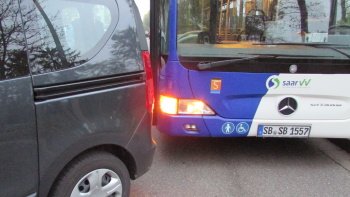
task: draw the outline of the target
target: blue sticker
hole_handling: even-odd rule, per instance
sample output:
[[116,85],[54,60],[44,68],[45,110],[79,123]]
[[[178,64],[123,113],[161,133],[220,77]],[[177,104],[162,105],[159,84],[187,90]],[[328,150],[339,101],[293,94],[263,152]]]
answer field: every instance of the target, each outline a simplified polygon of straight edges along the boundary
[[222,127],[222,132],[225,134],[229,134],[233,133],[234,129],[235,131],[235,126],[234,124],[230,122],[227,122],[223,124]]
[[263,135],[263,129],[264,127],[260,125],[258,127],[258,135],[261,136]]
[[220,91],[211,90],[210,93],[213,94],[220,94],[222,92]]
[[247,123],[243,122],[242,122],[238,124],[236,129],[237,133],[242,134],[244,134],[248,132],[249,130],[249,125]]

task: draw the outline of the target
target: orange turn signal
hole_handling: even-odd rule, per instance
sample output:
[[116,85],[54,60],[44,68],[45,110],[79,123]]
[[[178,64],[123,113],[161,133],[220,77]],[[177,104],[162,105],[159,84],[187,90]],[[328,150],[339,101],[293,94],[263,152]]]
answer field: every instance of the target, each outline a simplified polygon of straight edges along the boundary
[[177,114],[178,99],[170,97],[165,97],[167,96],[160,95],[160,107],[161,111],[165,113],[174,115]]

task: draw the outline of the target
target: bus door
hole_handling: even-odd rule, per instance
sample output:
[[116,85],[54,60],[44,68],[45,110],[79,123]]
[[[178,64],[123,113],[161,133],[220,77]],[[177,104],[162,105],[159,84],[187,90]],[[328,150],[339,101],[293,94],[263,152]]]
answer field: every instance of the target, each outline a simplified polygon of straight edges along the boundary
[[264,137],[331,137],[346,138],[350,137],[350,93],[348,85],[350,81],[350,9],[350,0],[327,0],[323,1],[313,0],[159,0],[159,26],[157,30],[160,62],[158,79],[157,88],[159,108],[157,126],[159,131],[172,135],[226,137],[243,137],[247,136]]

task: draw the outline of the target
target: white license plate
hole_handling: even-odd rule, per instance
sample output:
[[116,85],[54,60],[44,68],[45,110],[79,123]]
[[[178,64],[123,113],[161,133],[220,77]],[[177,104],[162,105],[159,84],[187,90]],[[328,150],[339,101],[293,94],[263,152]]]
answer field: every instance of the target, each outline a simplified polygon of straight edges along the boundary
[[300,137],[305,138],[309,137],[311,130],[311,126],[293,126],[287,125],[289,126],[270,125],[259,125],[258,128],[258,137]]

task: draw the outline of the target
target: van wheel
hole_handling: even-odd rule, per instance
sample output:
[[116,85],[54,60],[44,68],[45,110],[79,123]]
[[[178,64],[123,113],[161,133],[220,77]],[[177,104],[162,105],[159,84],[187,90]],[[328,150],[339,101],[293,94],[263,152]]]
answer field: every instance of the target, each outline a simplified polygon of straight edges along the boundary
[[61,176],[56,182],[52,194],[53,197],[77,197],[88,196],[111,197],[125,197],[129,196],[130,190],[130,177],[127,168],[120,159],[109,153],[103,152],[92,152],[78,158],[68,165]]

